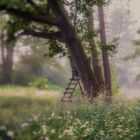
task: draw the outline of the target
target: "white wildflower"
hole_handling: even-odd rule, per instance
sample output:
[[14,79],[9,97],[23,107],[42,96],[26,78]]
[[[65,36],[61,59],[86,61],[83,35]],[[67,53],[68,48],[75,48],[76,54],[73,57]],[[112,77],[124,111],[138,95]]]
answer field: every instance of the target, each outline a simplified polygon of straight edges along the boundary
[[44,140],[51,140],[47,137],[46,136]]
[[60,116],[58,116],[57,119],[62,119],[62,117]]
[[52,134],[55,134],[56,130],[55,132],[55,129],[53,129],[49,132]]
[[92,132],[93,130],[93,128],[87,128],[86,131],[88,133]]
[[51,117],[54,117],[55,115],[54,111],[51,115]]
[[79,124],[81,124],[81,121],[78,119],[76,119],[76,122]]
[[27,127],[29,124],[27,123],[22,123],[21,126],[23,128]]
[[64,135],[59,135],[58,139],[59,137],[61,139],[63,136]]
[[36,121],[38,120],[39,116],[40,115],[33,115],[33,120]]
[[43,125],[41,126],[43,134],[46,134],[47,132],[47,126],[45,125]]
[[13,138],[14,136],[14,132],[12,131],[8,131],[7,134],[9,137]]
[[104,135],[104,131],[102,130],[100,130],[100,135]]
[[68,111],[65,113],[69,114],[72,112]]
[[64,130],[63,135],[68,135],[70,136],[74,135],[73,131],[73,127],[71,126],[70,125],[69,129]]
[[86,120],[85,125],[89,124],[89,121],[87,121]]
[[51,120],[52,118],[53,117],[49,117],[48,120]]
[[86,128],[88,126],[86,125],[90,123],[88,121],[84,123],[80,128]]

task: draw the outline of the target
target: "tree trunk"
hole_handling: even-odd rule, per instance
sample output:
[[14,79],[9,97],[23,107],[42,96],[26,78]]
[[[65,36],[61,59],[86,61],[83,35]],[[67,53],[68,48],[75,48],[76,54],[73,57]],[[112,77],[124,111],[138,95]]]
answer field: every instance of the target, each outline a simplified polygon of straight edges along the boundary
[[4,38],[4,34],[3,30],[1,30],[0,35],[0,40],[1,54],[2,66],[4,70],[5,57],[5,45]]
[[[112,95],[112,91],[111,78],[110,66],[109,61],[107,50],[104,48],[102,48],[102,55],[104,70],[105,83],[105,87],[107,90],[107,95]],[[105,26],[104,17],[104,13],[103,6],[101,5],[99,6],[98,6],[99,22],[100,30],[101,44],[106,44],[106,39]]]
[[3,82],[2,80],[3,84],[11,84],[12,82],[12,75],[13,61],[13,54],[14,50],[12,45],[11,44],[7,46],[6,47],[6,52],[7,52],[5,60],[3,64]]
[[79,74],[83,84],[85,91],[89,97],[94,98],[98,95],[99,90],[100,90],[96,80],[96,78],[95,74],[92,70],[89,63],[83,47],[76,33],[75,32],[74,28],[71,23],[69,19],[66,11],[63,6],[58,3],[57,0],[48,0],[50,6],[53,10],[60,21],[60,23],[61,23],[59,27],[61,30],[63,34],[65,41],[65,42],[68,47],[73,58],[78,69]]
[[[95,42],[94,37],[93,35],[92,38],[91,37],[89,41],[92,51],[91,64],[96,76],[100,89],[102,89],[104,84],[103,76],[102,71],[102,69],[99,58],[98,53]],[[88,9],[89,13],[88,22],[88,29],[89,33],[93,34],[94,32],[94,19],[93,12],[93,8],[89,6]]]
[[3,76],[2,74],[1,85],[3,82],[4,75],[5,65],[5,59],[6,55],[5,57],[6,52],[5,51],[5,47],[4,34],[3,30],[1,30],[0,35],[0,42],[1,54],[2,68],[2,72]]

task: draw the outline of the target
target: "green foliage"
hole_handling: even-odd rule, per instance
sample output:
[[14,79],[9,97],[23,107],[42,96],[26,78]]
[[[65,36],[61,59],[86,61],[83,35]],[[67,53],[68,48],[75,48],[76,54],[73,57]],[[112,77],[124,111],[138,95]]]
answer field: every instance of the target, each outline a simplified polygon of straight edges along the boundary
[[47,78],[39,77],[38,77],[34,75],[29,74],[27,75],[26,73],[16,72],[18,71],[14,72],[13,79],[13,83],[16,84],[24,86],[32,86],[37,88],[40,89],[46,90],[48,87],[48,82]]
[[48,82],[47,78],[38,77],[34,77],[30,83],[28,84],[31,86],[35,87],[39,89],[46,90],[48,89]]
[[[76,29],[80,35],[81,36],[81,40],[83,40],[84,44],[85,47],[89,46],[86,39],[85,40],[87,33],[87,17],[89,14],[87,9],[87,5],[97,5],[104,4],[109,0],[78,0],[76,5],[75,6],[75,1],[72,1],[70,2],[66,0],[63,0],[58,2],[63,2],[64,5],[68,6],[70,10],[69,9],[70,13],[69,14],[73,22],[74,25],[75,21],[75,13],[77,10],[76,23],[77,23]],[[19,31],[29,29],[27,30],[35,29],[43,31],[57,31],[58,29],[58,28],[54,26],[50,26],[46,24],[42,24],[34,22],[29,21],[24,19],[24,20],[17,17],[15,18],[12,17],[7,23],[9,30],[7,33],[8,37],[8,41],[14,40],[16,37],[17,33],[19,33]],[[44,13],[51,17],[51,16],[54,17],[54,15],[53,11],[51,11],[49,6],[47,0],[42,0],[36,1],[36,5],[38,6],[33,6],[25,0],[20,1],[18,0],[12,0],[8,1],[2,0],[0,2],[0,6],[3,5],[3,4],[8,6],[8,8],[12,8],[10,7],[31,13],[33,15],[43,15]],[[53,56],[59,53],[62,53],[62,57],[63,56],[67,54],[67,50],[65,50],[57,43],[53,41],[53,42],[50,43],[49,50],[50,54],[48,55]],[[46,10],[47,8],[47,12]]]
[[7,8],[15,7],[13,8],[18,8],[22,10],[28,10],[33,11],[33,10],[32,6],[28,3],[27,4],[27,0],[1,0],[0,3],[0,5],[6,5],[9,7]]
[[92,5],[99,5],[104,4],[108,1],[104,0],[86,0],[86,3]]
[[99,46],[102,48],[107,50],[109,55],[111,56],[116,53],[117,53],[118,41],[119,38],[114,38],[113,41],[107,44],[100,44]]
[[46,56],[49,55],[49,57],[52,57],[56,55],[63,56],[67,55],[66,54],[66,49],[64,49],[63,45],[62,45],[57,42],[52,41],[52,43],[51,41],[48,45],[49,49],[48,50],[48,55],[46,52]]
[[13,83],[18,85],[27,86],[28,86],[31,81],[32,81],[33,77],[34,76],[28,75],[25,73],[20,72],[16,71],[14,71],[13,74]]
[[30,29],[32,24],[28,21],[25,21],[21,19],[19,19],[15,17],[9,17],[9,20],[6,22],[5,27],[6,31],[7,29],[7,36],[6,34],[8,42],[12,41],[13,39],[13,41],[17,39],[18,37],[19,34],[20,36],[20,32],[24,30]]

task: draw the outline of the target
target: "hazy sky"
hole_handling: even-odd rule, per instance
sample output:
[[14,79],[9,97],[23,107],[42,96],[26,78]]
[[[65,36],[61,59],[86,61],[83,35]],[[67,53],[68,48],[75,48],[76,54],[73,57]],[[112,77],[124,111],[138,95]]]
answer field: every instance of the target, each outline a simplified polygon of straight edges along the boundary
[[131,5],[130,3],[133,14],[134,18],[140,20],[140,0],[131,0]]

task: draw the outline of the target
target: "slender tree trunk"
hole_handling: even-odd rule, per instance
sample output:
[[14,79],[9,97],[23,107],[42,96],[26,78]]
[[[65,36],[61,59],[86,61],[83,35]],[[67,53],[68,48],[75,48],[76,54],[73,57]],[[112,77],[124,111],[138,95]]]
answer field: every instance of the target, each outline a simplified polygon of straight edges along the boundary
[[[100,89],[104,88],[103,87],[104,82],[103,78],[102,69],[99,59],[98,53],[95,42],[94,37],[94,35],[91,39],[90,37],[90,43],[89,41],[92,51],[91,64],[96,76]],[[88,9],[89,13],[88,22],[88,29],[89,33],[93,34],[94,32],[94,21],[93,8],[89,6]]]
[[3,74],[4,76],[5,64],[5,56],[6,58],[5,53],[6,55],[5,48],[5,44],[4,37],[3,30],[1,30],[0,35],[0,42],[1,54],[2,68],[2,73],[3,75],[2,76],[1,83],[3,83],[3,76],[4,78]]
[[10,45],[9,45],[7,46],[6,47],[7,53],[4,64],[2,65],[4,65],[3,68],[4,68],[3,71],[3,84],[11,84],[12,82],[12,76],[13,62],[13,56],[14,48],[13,50],[14,47]]
[[[2,28],[1,27],[0,34],[0,46],[1,52],[2,68],[2,75],[3,73],[1,81],[2,84],[10,84],[12,83],[12,79],[13,65],[13,58],[14,48],[15,42],[7,43],[5,40],[5,36],[4,31],[6,31]],[[5,19],[1,14],[0,19],[1,21],[5,21]]]
[[60,28],[63,34],[65,41],[65,42],[68,47],[76,65],[78,69],[85,91],[89,97],[94,98],[98,95],[99,90],[100,90],[96,80],[95,74],[92,70],[89,63],[83,47],[76,33],[75,34],[75,30],[71,23],[69,19],[66,11],[63,6],[58,3],[57,0],[48,0],[50,6],[55,13],[56,15],[59,19],[61,24],[60,23]]
[[[1,54],[2,66],[4,67],[5,59],[5,46],[4,37],[3,30],[1,30],[0,35],[0,40]],[[3,69],[4,69],[4,68],[3,68]]]
[[2,84],[11,84],[12,82],[12,75],[13,59],[13,50],[14,52],[12,44],[8,45],[4,40],[3,30],[2,32],[1,30],[0,40],[1,44],[0,42],[1,49],[1,53],[2,65],[2,74],[3,72],[2,79]]
[[[112,95],[112,91],[111,78],[110,66],[109,61],[108,53],[106,49],[104,48],[102,48],[102,55],[104,70],[105,83],[105,87],[107,90],[107,95]],[[99,22],[100,30],[101,44],[106,44],[106,37],[105,26],[104,17],[104,13],[103,6],[101,5],[99,6],[98,6]]]

